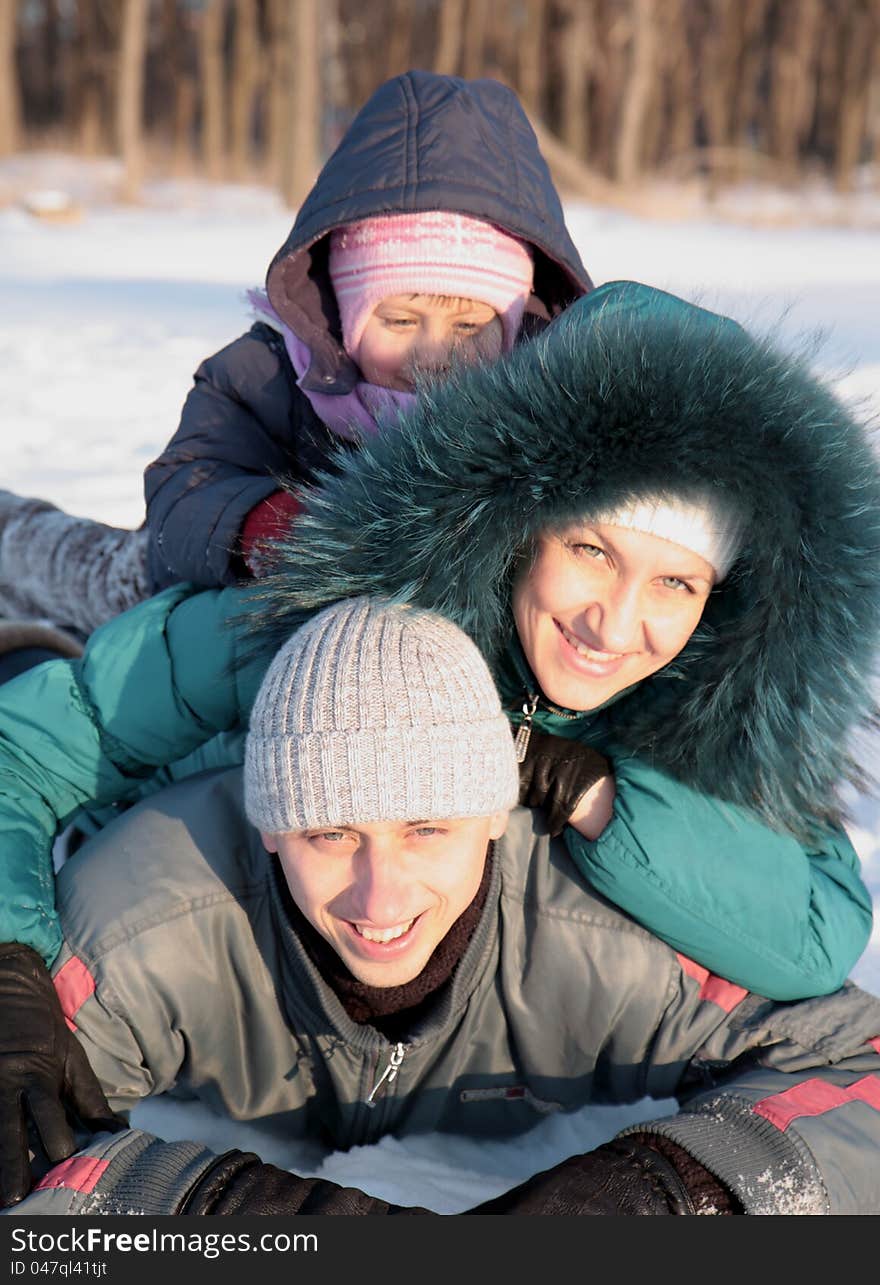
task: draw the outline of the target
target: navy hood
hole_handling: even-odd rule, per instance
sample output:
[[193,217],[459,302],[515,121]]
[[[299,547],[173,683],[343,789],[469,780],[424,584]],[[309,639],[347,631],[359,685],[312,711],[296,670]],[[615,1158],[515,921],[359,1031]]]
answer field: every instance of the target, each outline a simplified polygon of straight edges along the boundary
[[266,281],[268,296],[279,317],[308,345],[313,360],[302,387],[326,393],[349,393],[360,374],[342,347],[337,306],[327,272],[328,234],[337,227],[379,215],[440,210],[480,218],[529,243],[535,254],[535,275],[531,310],[551,319],[593,286],[567,230],[560,200],[530,124],[514,92],[495,80],[470,80],[412,70],[381,85],[361,109],[324,166],[298,214],[290,234],[269,265]]

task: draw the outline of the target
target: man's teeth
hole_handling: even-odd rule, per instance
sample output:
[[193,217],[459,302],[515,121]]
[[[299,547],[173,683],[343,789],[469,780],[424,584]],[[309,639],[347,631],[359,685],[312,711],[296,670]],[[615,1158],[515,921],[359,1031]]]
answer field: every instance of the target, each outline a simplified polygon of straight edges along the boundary
[[367,940],[378,943],[386,943],[402,936],[411,928],[415,920],[411,919],[405,923],[387,929],[372,929],[359,925],[354,925],[356,931]]
[[598,651],[590,648],[562,626],[560,626],[563,635],[567,642],[581,655],[594,661],[603,662],[615,661],[621,658],[622,654],[605,651]]

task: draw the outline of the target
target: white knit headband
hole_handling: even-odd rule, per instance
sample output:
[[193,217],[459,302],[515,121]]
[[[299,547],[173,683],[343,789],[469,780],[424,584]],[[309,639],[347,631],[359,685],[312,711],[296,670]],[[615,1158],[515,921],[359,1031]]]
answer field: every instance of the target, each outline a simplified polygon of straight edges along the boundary
[[737,555],[741,532],[740,524],[709,498],[702,501],[691,501],[676,497],[644,496],[621,506],[590,514],[590,520],[654,535],[696,553],[713,567],[718,582],[725,577]]

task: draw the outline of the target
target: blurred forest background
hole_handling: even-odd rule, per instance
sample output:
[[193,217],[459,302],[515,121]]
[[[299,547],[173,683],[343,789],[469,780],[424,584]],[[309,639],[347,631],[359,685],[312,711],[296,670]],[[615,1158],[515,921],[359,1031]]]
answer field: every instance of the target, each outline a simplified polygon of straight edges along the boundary
[[791,186],[820,174],[839,192],[848,192],[866,167],[880,189],[880,0],[0,0],[0,158],[31,149],[53,148],[85,156],[114,155],[122,160],[121,197],[136,201],[144,177],[194,175],[217,180],[269,183],[294,207],[354,114],[373,89],[388,77],[415,66],[469,77],[490,76],[514,87],[529,113],[557,183],[569,195],[599,200],[650,179],[683,180],[702,175],[709,189],[751,178]]

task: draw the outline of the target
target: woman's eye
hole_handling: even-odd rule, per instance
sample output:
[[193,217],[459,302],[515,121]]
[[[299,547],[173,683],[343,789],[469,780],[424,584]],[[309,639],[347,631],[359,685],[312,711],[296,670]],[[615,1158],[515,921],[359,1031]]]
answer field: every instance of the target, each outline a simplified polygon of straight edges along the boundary
[[414,319],[408,318],[384,318],[384,324],[388,327],[397,330],[406,330],[414,327],[416,323]]
[[330,832],[321,832],[310,837],[314,840],[324,841],[332,843],[337,843],[343,841],[346,837],[346,832],[336,831]]
[[676,577],[661,577],[661,582],[664,587],[677,591],[682,590],[688,593],[692,593],[694,591],[688,583]]
[[593,559],[604,557],[604,550],[597,546],[587,543],[573,543],[570,547],[575,551]]
[[428,826],[423,826],[415,829],[413,833],[419,837],[430,837],[441,834],[442,830],[438,827]]
[[461,322],[456,324],[456,332],[466,335],[472,335],[480,332],[484,328],[481,324],[473,322]]

